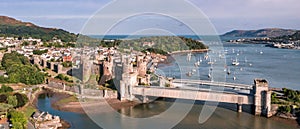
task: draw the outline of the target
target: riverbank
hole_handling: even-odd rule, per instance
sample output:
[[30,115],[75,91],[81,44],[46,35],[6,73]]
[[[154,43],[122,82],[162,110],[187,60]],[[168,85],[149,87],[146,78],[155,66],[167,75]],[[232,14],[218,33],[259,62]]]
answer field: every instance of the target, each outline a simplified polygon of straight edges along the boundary
[[[35,92],[32,96],[33,96],[32,100],[30,101],[33,106],[36,110],[40,110],[38,108],[38,104],[37,106],[39,96],[43,94],[49,94],[49,93],[51,94],[56,93],[48,89],[39,89],[39,90]],[[60,121],[62,125],[62,127],[57,128],[59,129],[67,129],[71,127],[70,123],[65,120],[64,120],[60,118]]]
[[54,93],[55,99],[51,102],[51,106],[55,109],[61,111],[71,112],[84,114],[86,113],[84,110],[83,105],[86,107],[95,107],[103,105],[107,103],[115,110],[120,110],[120,109],[129,107],[134,106],[138,104],[137,102],[129,101],[121,101],[116,98],[113,98],[103,99],[103,101],[95,101],[97,102],[91,100],[91,101],[80,102],[78,99],[76,100],[73,98],[74,96],[66,94],[58,93]]
[[209,51],[209,49],[196,49],[194,50],[184,50],[178,51],[174,51],[168,54],[170,54],[170,55],[174,54],[178,54],[189,53],[204,53]]
[[76,96],[64,93],[59,92],[55,92],[49,89],[44,89],[36,94],[33,103],[37,109],[37,106],[38,96],[42,94],[47,94],[50,96],[52,96],[51,103],[51,107],[57,110],[61,111],[78,113],[83,114],[85,114],[84,108],[81,106],[83,105],[86,107],[90,107],[102,105],[107,103],[115,110],[120,110],[120,109],[129,107],[134,106],[139,104],[139,103],[132,101],[121,101],[116,98],[111,98],[103,99],[103,101],[97,101],[97,103],[94,102],[96,101],[79,101]]
[[289,119],[283,118],[279,116],[274,116],[270,118],[267,118],[275,121],[276,121],[280,123],[282,123],[293,126],[293,127],[300,128],[299,122],[300,122],[299,120]]

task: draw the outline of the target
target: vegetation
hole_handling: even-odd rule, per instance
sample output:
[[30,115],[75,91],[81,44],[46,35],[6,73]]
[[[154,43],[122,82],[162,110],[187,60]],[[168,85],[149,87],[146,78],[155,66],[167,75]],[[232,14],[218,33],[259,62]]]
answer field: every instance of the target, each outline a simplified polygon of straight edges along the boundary
[[15,25],[0,25],[0,36],[15,37],[22,37],[27,38],[31,37],[33,38],[40,39],[45,42],[46,41],[50,41],[55,37],[62,40],[64,42],[75,42],[77,38],[77,35],[68,32],[61,29],[55,29],[45,28],[34,26]]
[[75,47],[75,44],[73,43],[68,43],[70,42],[66,43],[47,43],[47,42],[42,45],[45,47],[51,47],[60,48],[71,47]]
[[11,87],[4,85],[2,85],[0,89],[0,93],[6,93],[13,92],[13,89]]
[[281,37],[275,37],[274,40],[281,40],[283,42],[289,41],[293,41],[300,40],[300,31],[297,31],[297,32],[291,35],[279,36]]
[[31,45],[30,44],[30,43],[26,41],[25,41],[20,45],[25,46]]
[[291,108],[288,104],[287,106],[279,106],[278,111],[284,113],[291,113]]
[[[169,52],[184,50],[206,49],[209,48],[203,44],[203,43],[196,40],[194,40],[190,38],[171,36],[161,36],[143,37],[138,39],[124,40],[113,40],[115,41],[103,40],[97,39],[82,35],[80,35],[77,41],[77,47],[88,46],[100,46],[98,45],[105,47],[114,47],[119,48],[120,51],[124,51],[126,49],[128,50],[132,48],[133,50],[146,52],[148,49],[148,51],[157,53],[165,55]],[[145,45],[142,44],[146,42],[150,43],[154,43],[153,46]]]
[[33,50],[33,54],[37,55],[41,55],[48,52],[47,48],[46,50]]
[[63,67],[69,68],[67,67],[72,67],[72,62],[70,61],[66,61],[68,62],[64,62],[60,63],[64,66]]
[[30,105],[26,107],[24,111],[23,111],[26,117],[29,118],[34,114],[35,111],[36,113],[36,109],[37,110],[34,106]]
[[101,46],[111,48],[109,47],[114,47],[119,46],[122,41],[120,40],[116,40],[112,42],[108,41],[102,40],[100,44]]
[[12,109],[13,109],[12,105],[11,105],[4,103],[0,103],[0,114],[2,115],[7,114],[8,111]]
[[297,103],[295,102],[300,102],[300,91],[293,90],[289,89],[283,88],[283,92],[286,97],[286,100],[292,102]]
[[2,61],[1,63],[4,68],[7,69],[13,65],[14,64],[30,65],[30,61],[26,57],[22,55],[17,53],[18,52],[11,52],[13,53],[8,53],[4,54],[3,59],[2,57]]
[[61,80],[69,82],[73,82],[74,81],[67,76],[62,74],[58,74],[55,78]]
[[23,107],[28,101],[28,99],[26,95],[24,94],[19,93],[15,93],[14,96],[16,96],[18,104],[17,102],[17,104],[16,108]]
[[165,55],[169,54],[165,51],[160,49],[153,48],[149,48],[142,51],[144,53],[148,52],[153,53],[164,55]]
[[71,102],[78,102],[78,98],[74,95],[72,95],[68,97],[60,100],[56,103],[57,105],[64,104]]
[[300,91],[288,89],[287,88],[283,88],[282,91],[276,91],[281,93],[282,94],[278,94],[274,92],[273,92],[271,96],[271,100],[272,104],[277,104],[278,106],[278,113],[291,114],[296,115],[292,113],[295,113],[300,112],[299,108],[300,106]]
[[7,100],[8,104],[13,105],[11,106],[16,107],[18,104],[17,97],[15,96],[8,96]]
[[11,123],[12,121],[13,127],[12,129],[26,129],[27,127],[27,119],[24,113],[23,113],[19,111],[13,110],[14,111],[10,111],[8,116],[9,116]]
[[36,84],[40,84],[44,83],[45,77],[44,79],[45,74],[41,72],[40,71],[39,69],[32,65],[30,63],[28,59],[22,55],[17,53],[18,52],[11,52],[13,53],[8,53],[4,54],[2,61],[2,65],[6,71],[8,75],[8,78],[6,78],[2,76],[0,76],[0,83],[21,83],[34,85]]
[[[120,43],[119,44],[118,48],[121,49],[132,49],[138,51],[148,51],[157,53],[161,54],[166,55],[166,53],[177,51],[188,50],[204,49],[208,49],[209,48],[202,43],[202,42],[189,38],[172,36],[155,36],[151,37],[143,37],[139,39],[125,40]],[[149,44],[144,44],[144,43],[148,43]]]
[[[2,86],[0,89],[0,113],[3,114],[7,114],[7,116],[11,122],[13,126],[12,129],[26,129],[27,127],[27,118],[23,112],[18,111],[13,108],[16,108],[23,107],[28,101],[27,95],[18,93],[13,93],[13,89],[12,88],[8,86],[2,85]],[[32,114],[34,112],[28,111],[26,111],[26,113],[30,113]]]

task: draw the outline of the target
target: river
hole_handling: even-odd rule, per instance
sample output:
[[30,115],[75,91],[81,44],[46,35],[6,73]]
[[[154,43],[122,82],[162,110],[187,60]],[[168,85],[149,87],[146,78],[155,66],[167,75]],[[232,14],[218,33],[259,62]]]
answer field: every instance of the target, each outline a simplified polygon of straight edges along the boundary
[[[268,80],[270,86],[280,88],[285,87],[300,90],[299,82],[300,72],[299,73],[300,59],[300,50],[278,49],[266,47],[262,44],[255,45],[251,44],[230,44],[224,43],[224,49],[227,50],[226,60],[228,65],[232,72],[232,74],[227,77],[227,81],[245,84],[252,84],[254,78],[264,78]],[[241,113],[237,113],[233,108],[226,108],[218,107],[211,116],[205,123],[201,124],[198,123],[198,118],[203,106],[198,103],[202,102],[196,102],[192,109],[184,119],[173,128],[205,128],[210,129],[214,128],[218,129],[221,128],[226,129],[237,128],[241,129],[242,128],[249,129],[247,128],[264,129],[281,129],[286,128],[293,129],[293,126],[280,122],[262,117],[257,117],[245,112]],[[59,116],[71,124],[71,129],[95,129],[99,128],[87,115],[75,113],[59,111],[56,110],[51,107],[51,100],[54,97],[47,96],[39,97],[38,102],[38,109],[42,111],[47,111],[52,114]],[[159,100],[148,104],[138,105],[134,107],[124,109],[120,111],[124,114],[130,114],[131,117],[146,117],[163,112],[170,106],[172,105],[172,102]],[[174,69],[175,65],[171,64],[160,67],[158,68],[167,75],[174,76],[179,73],[178,69]],[[210,66],[203,61],[200,68],[200,79],[207,79],[208,70]],[[237,58],[241,64],[237,66],[231,66],[231,60]],[[197,59],[205,55],[203,54],[196,54]],[[176,55],[185,59],[187,55]],[[236,80],[232,80],[233,76],[236,76]],[[229,107],[235,107],[235,105],[229,105]],[[128,112],[136,112],[133,114]]]
[[[224,60],[226,59],[227,65],[231,72],[231,75],[226,76],[226,82],[232,82],[236,83],[252,85],[255,78],[263,78],[268,80],[270,87],[279,88],[288,88],[298,90],[300,90],[299,80],[300,74],[299,70],[300,62],[300,50],[284,49],[280,49],[267,47],[263,44],[236,44],[224,43],[224,49],[227,53]],[[166,65],[159,68],[160,71],[164,72],[165,75],[178,78],[182,77],[187,78],[185,74],[187,72],[180,72],[178,66],[171,64],[173,65]],[[199,76],[201,80],[208,80],[208,74],[210,66],[206,63],[210,60],[205,61],[203,58],[205,53],[195,54],[195,58],[203,60],[199,69],[200,76]],[[186,54],[182,54],[180,55],[175,55],[175,59],[186,59]],[[231,66],[232,60],[236,60],[237,59],[240,64],[237,66]],[[232,79],[235,75],[236,80]],[[189,70],[183,68],[183,71]]]

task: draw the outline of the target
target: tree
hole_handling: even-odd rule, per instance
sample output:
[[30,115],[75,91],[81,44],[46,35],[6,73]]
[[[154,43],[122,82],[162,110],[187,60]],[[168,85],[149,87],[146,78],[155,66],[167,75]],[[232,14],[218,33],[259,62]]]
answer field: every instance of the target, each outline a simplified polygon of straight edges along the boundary
[[7,95],[5,94],[0,94],[0,103],[7,103]]
[[9,116],[11,123],[12,121],[13,129],[26,129],[27,125],[26,127],[27,123],[27,119],[24,114],[24,113],[14,110],[12,111],[10,111],[8,116]]
[[18,101],[16,96],[12,95],[14,96],[8,96],[7,100],[8,104],[13,105],[11,106],[16,107],[18,105]]
[[13,92],[13,89],[11,87],[4,85],[2,85],[0,89],[0,93],[4,93]]
[[45,74],[41,72],[40,71],[37,67],[31,65],[27,57],[24,56],[15,52],[11,52],[13,53],[6,53],[3,57],[2,61],[2,65],[5,69],[8,75],[8,78],[2,78],[4,77],[0,76],[0,82],[5,83],[3,82],[14,83],[18,83],[20,82],[25,84],[29,84],[33,85],[40,84],[44,83],[45,78]]
[[41,55],[48,52],[47,48],[46,50],[33,50],[33,54],[36,55]]
[[25,94],[15,93],[14,96],[16,96],[17,100],[17,104],[18,103],[16,107],[19,108],[19,107],[23,107],[28,101],[28,99],[26,95]]
[[25,41],[22,43],[22,46],[28,46],[29,44],[29,42]]

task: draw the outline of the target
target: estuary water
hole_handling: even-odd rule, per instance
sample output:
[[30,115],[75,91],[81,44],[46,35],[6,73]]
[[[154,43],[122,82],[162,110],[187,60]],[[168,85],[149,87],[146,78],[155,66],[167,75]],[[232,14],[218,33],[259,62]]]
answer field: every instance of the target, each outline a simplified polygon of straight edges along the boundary
[[[222,56],[222,60],[226,60],[226,66],[224,66],[224,70],[228,70],[232,73],[230,75],[226,75],[226,82],[231,82],[235,83],[252,85],[255,78],[261,78],[266,79],[269,83],[269,87],[280,88],[288,88],[298,90],[300,90],[300,54],[299,50],[284,49],[280,49],[267,47],[263,44],[236,44],[224,43],[224,50],[226,54]],[[181,78],[190,78],[186,76],[186,71],[189,71],[190,69],[199,71],[199,79],[204,80],[209,80],[208,75],[211,65],[207,63],[211,61],[209,59],[205,60],[204,58],[207,53],[199,53],[193,56],[198,60],[203,60],[199,68],[194,67],[183,69],[181,72],[176,64],[161,65],[159,68],[160,73],[170,77]],[[179,54],[174,56],[174,58],[185,61],[187,57],[187,54]],[[233,66],[231,62],[236,60],[240,63],[236,66]]]

